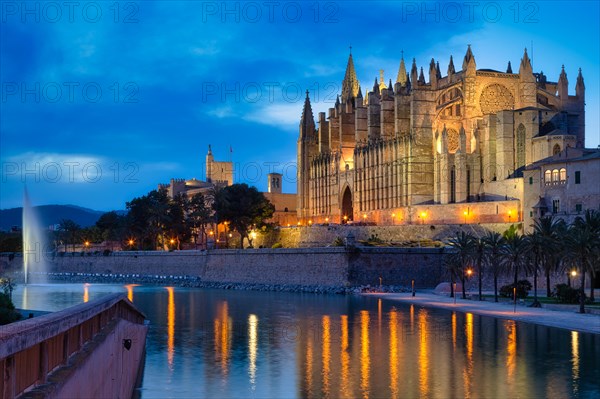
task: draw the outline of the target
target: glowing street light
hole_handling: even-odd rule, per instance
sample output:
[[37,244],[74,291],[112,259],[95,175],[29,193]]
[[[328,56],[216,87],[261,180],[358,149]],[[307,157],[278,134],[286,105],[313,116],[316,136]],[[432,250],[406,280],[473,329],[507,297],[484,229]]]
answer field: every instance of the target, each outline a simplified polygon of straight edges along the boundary
[[326,224],[327,223],[329,223],[329,219],[327,216],[325,219]]
[[427,217],[427,213],[423,211],[424,212],[421,212],[419,216],[422,220],[422,224],[426,223],[425,222],[425,218]]
[[464,216],[465,224],[467,224],[467,220],[468,212],[466,209],[463,213]]
[[309,226],[312,226],[312,222],[313,224],[312,220],[309,220],[308,223]]
[[364,221],[366,221],[367,217],[367,215],[365,212],[362,216]]

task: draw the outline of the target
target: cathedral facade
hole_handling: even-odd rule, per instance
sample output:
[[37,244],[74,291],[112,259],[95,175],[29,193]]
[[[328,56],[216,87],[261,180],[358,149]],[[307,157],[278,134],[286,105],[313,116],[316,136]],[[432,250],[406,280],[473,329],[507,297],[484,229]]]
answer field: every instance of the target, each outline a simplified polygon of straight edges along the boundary
[[298,176],[297,185],[299,223],[351,222],[371,222],[380,224],[510,222],[523,220],[524,183],[522,173],[526,166],[557,153],[568,147],[583,147],[585,142],[584,107],[585,88],[580,69],[574,95],[569,95],[567,76],[563,66],[557,82],[548,81],[543,72],[534,73],[526,49],[515,74],[509,61],[506,71],[477,68],[475,58],[469,45],[462,62],[462,70],[456,71],[451,56],[446,75],[441,75],[439,63],[432,59],[426,76],[422,67],[418,69],[414,59],[408,73],[402,56],[395,83],[376,80],[371,90],[364,95],[350,53],[340,96],[327,113],[319,113],[315,124],[308,91],[304,104],[297,147]]

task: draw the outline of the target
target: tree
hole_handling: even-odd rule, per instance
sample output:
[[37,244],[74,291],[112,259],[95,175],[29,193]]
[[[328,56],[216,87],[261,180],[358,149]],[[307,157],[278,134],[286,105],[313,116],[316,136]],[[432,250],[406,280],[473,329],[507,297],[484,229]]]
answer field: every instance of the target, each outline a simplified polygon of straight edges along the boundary
[[465,274],[469,265],[474,260],[474,237],[470,234],[461,231],[449,239],[448,243],[454,250],[450,255],[451,260],[450,264],[455,268],[454,273],[460,277],[462,285],[462,298],[466,300],[465,279]]
[[163,236],[165,229],[165,225],[170,221],[170,217],[168,213],[169,207],[169,199],[166,190],[154,190],[143,196],[126,203],[126,206],[129,211],[127,217],[130,231],[137,239],[138,247],[155,249],[159,247],[159,241]]
[[483,300],[482,295],[482,284],[484,268],[484,259],[486,247],[486,244],[483,238],[477,238],[473,237],[473,245],[474,253],[473,253],[475,265],[476,265],[478,276],[478,295],[479,301]]
[[66,251],[68,243],[72,244],[72,249],[74,253],[75,250],[75,245],[78,240],[78,236],[81,229],[81,226],[77,224],[77,223],[70,219],[62,219],[59,225],[59,230],[62,234]]
[[243,241],[245,237],[251,243],[248,234],[251,228],[260,228],[267,225],[267,219],[271,218],[274,212],[274,206],[254,187],[250,187],[245,184],[235,184],[226,187],[216,192],[213,204],[214,209],[219,221],[226,221],[233,230],[237,231],[240,235],[240,248],[243,248]]
[[533,274],[534,278],[534,301],[531,306],[534,307],[542,307],[537,296],[537,278],[540,267],[541,260],[546,256],[545,252],[547,251],[546,246],[546,241],[542,235],[534,231],[526,236],[524,245],[527,255],[527,270]]
[[168,217],[165,228],[167,234],[170,240],[175,240],[177,244],[177,249],[181,250],[181,241],[187,241],[191,235],[186,221],[186,216],[189,210],[189,202],[186,195],[181,192],[168,202],[168,207],[167,211]]
[[503,236],[496,232],[488,232],[483,239],[486,247],[484,260],[486,264],[492,271],[494,282],[494,301],[498,303],[498,278],[502,271],[501,254],[506,241]]
[[598,248],[600,245],[600,238],[599,233],[594,223],[595,212],[588,210],[584,218],[578,217],[573,224],[569,227],[566,239],[566,250],[569,258],[574,265],[578,268],[581,275],[580,296],[580,313],[585,313],[585,277],[587,273],[594,274],[594,267],[593,263],[597,257]]
[[503,247],[501,254],[506,270],[514,272],[514,287],[517,287],[519,270],[525,265],[526,243],[524,237],[517,232],[516,228],[513,224],[504,234],[504,236],[506,243]]
[[201,193],[197,193],[189,200],[189,211],[187,217],[187,221],[188,227],[192,230],[192,234],[194,238],[194,243],[197,249],[198,233],[201,233],[201,241],[206,242],[206,225],[212,221],[212,209],[207,204],[207,198]]
[[99,230],[103,241],[122,241],[124,238],[124,233],[126,225],[126,218],[113,211],[102,214],[96,223],[96,226]]
[[538,236],[535,240],[540,240],[539,245],[542,245],[544,249],[538,258],[541,268],[545,272],[547,297],[551,297],[551,291],[550,274],[557,269],[562,257],[563,248],[562,239],[566,227],[563,219],[555,219],[551,216],[546,216],[536,220],[533,226],[534,230],[534,234]]

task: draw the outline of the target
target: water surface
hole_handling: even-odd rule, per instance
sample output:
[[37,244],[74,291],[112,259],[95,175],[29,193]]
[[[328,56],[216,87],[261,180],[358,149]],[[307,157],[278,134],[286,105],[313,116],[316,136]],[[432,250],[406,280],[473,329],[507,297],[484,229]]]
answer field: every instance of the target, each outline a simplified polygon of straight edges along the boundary
[[195,397],[217,398],[228,397],[282,398],[313,397],[349,398],[472,397],[486,398],[503,397],[600,398],[600,336],[439,309],[432,309],[368,297],[241,291],[234,291],[112,285],[63,284],[19,286],[14,295],[16,307],[55,311],[114,292],[125,292],[147,316],[151,323],[147,341],[147,352],[141,394],[142,398]]

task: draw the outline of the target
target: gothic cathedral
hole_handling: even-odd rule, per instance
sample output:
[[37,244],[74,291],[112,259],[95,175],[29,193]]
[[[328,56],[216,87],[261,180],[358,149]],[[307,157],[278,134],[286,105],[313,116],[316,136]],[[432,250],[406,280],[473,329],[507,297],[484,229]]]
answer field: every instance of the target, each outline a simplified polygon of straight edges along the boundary
[[316,126],[307,92],[301,119],[297,151],[298,178],[297,182],[298,216],[301,223],[366,221],[383,224],[421,223],[462,223],[464,217],[477,222],[502,222],[523,220],[523,184],[522,172],[525,166],[558,152],[567,147],[585,147],[584,105],[585,89],[580,69],[574,95],[569,95],[567,76],[563,66],[557,82],[548,81],[543,72],[534,73],[526,49],[521,59],[518,72],[514,74],[510,61],[505,72],[488,69],[477,69],[475,58],[469,45],[463,60],[461,70],[457,72],[450,56],[446,77],[441,75],[439,62],[430,61],[427,82],[423,68],[418,69],[414,59],[409,73],[402,57],[395,83],[375,80],[373,87],[364,97],[350,53],[340,96],[327,114],[319,113]]

